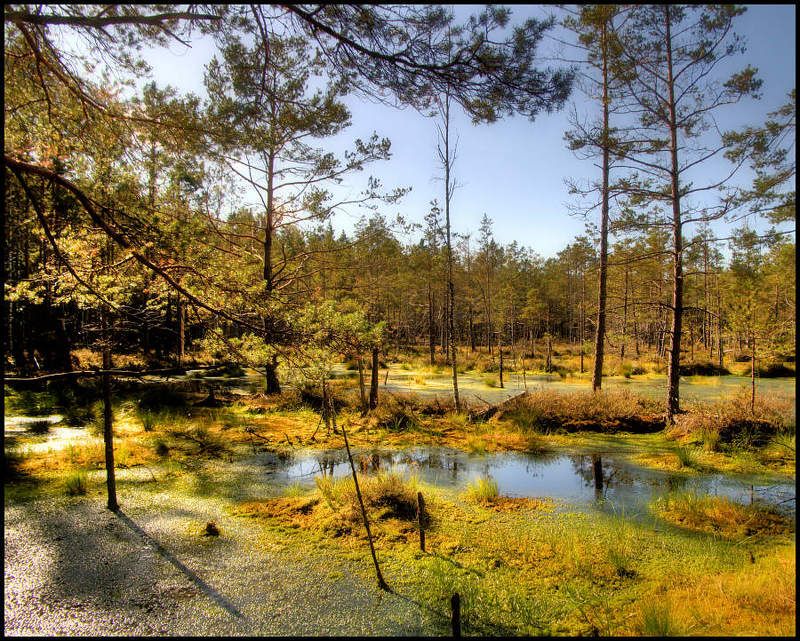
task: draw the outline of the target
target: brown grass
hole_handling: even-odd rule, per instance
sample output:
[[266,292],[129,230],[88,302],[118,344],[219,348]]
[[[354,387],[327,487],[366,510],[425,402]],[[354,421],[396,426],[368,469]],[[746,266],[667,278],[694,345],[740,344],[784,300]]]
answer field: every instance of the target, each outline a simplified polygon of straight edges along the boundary
[[705,443],[732,443],[742,446],[763,446],[775,435],[783,432],[794,431],[795,421],[791,418],[794,400],[787,396],[758,394],[754,408],[751,412],[750,391],[745,389],[735,395],[722,401],[698,403],[691,407],[690,411],[677,417],[675,425],[670,429],[669,434],[672,438],[685,438],[690,437]]
[[642,432],[660,431],[664,426],[660,403],[634,395],[626,390],[603,391],[595,394],[587,391],[566,394],[543,390],[527,393],[516,397],[501,407],[495,416],[500,419],[510,420],[520,427],[546,433],[559,430],[570,431],[590,431],[613,432],[619,431]]

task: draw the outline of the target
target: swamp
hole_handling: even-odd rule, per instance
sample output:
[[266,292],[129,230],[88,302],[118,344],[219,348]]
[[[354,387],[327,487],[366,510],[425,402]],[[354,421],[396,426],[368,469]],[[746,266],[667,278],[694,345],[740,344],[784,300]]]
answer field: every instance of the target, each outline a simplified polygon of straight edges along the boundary
[[791,5],[633,5],[135,4],[6,4],[4,10],[3,354],[4,632],[7,636],[342,636],[643,636],[796,637],[796,487],[795,6]]

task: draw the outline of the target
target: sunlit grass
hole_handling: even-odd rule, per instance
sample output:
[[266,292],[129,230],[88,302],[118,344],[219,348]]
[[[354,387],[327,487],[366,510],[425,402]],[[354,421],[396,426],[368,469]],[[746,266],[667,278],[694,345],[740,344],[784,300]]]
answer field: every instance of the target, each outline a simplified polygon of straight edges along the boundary
[[683,492],[669,495],[655,500],[651,505],[653,512],[671,523],[690,530],[709,533],[727,538],[740,538],[757,534],[779,534],[792,530],[792,524],[786,517],[761,504],[745,505],[736,502],[726,497],[698,494],[690,492]]
[[499,490],[497,481],[490,477],[479,477],[469,483],[465,493],[468,499],[477,503],[482,503],[494,501],[499,497]]

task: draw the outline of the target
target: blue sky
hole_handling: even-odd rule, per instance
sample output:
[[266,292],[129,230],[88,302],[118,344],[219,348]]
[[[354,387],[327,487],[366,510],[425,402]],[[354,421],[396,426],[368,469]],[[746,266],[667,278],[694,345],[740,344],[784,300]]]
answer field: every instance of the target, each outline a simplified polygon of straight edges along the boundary
[[[453,230],[475,235],[484,212],[494,221],[495,238],[502,243],[516,241],[544,256],[552,256],[585,230],[583,219],[569,215],[566,204],[575,202],[569,195],[563,179],[568,176],[580,180],[592,179],[597,171],[591,161],[578,160],[564,145],[563,134],[568,128],[567,115],[573,105],[579,114],[590,114],[595,107],[580,92],[575,92],[568,106],[560,113],[539,115],[534,122],[515,116],[493,124],[473,126],[464,114],[456,111],[451,124],[459,139],[459,151],[454,170],[460,187],[454,193],[451,208]],[[345,99],[352,112],[353,125],[343,134],[322,144],[332,151],[344,151],[356,137],[367,138],[373,131],[392,140],[392,160],[367,167],[364,173],[376,175],[386,187],[411,186],[413,190],[398,204],[380,208],[388,217],[400,212],[408,220],[421,222],[433,197],[442,201],[444,189],[437,163],[435,121],[411,109],[400,110],[350,97]],[[796,71],[796,10],[794,5],[753,5],[736,21],[736,32],[747,40],[747,53],[731,62],[729,72],[749,64],[757,67],[763,83],[761,101],[744,100],[721,115],[721,123],[728,127],[763,123],[766,114],[786,102],[786,94],[794,87]],[[171,84],[181,89],[202,93],[203,66],[214,52],[208,42],[197,41],[191,50],[147,51],[144,57],[151,63],[155,80],[160,84]],[[551,8],[539,5],[512,5],[512,21],[545,15]],[[355,208],[334,217],[334,227],[348,231],[366,210]],[[359,179],[340,187],[343,192],[356,193],[364,186]],[[458,6],[459,15],[477,7]]]

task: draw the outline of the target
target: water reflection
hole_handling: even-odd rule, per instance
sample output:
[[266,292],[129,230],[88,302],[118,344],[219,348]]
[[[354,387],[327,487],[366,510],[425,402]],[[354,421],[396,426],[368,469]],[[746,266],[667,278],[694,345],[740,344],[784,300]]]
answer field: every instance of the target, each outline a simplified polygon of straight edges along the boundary
[[[374,474],[381,471],[395,471],[407,477],[415,474],[423,482],[460,491],[477,477],[490,476],[497,481],[501,493],[510,496],[554,498],[567,505],[593,506],[605,510],[642,510],[653,498],[675,491],[690,491],[730,497],[740,502],[763,501],[777,505],[787,511],[794,511],[795,487],[789,483],[773,483],[751,478],[738,478],[716,474],[688,477],[640,467],[609,453],[574,455],[508,452],[474,455],[447,448],[429,447],[399,451],[372,449],[354,450],[355,463],[361,474]],[[282,485],[296,483],[313,486],[315,476],[339,477],[350,474],[345,450],[310,451],[300,450],[279,457],[274,453],[260,454],[258,462],[274,481]]]

